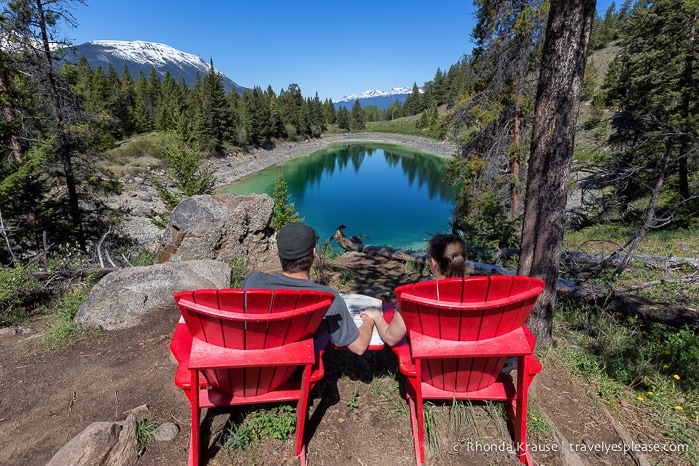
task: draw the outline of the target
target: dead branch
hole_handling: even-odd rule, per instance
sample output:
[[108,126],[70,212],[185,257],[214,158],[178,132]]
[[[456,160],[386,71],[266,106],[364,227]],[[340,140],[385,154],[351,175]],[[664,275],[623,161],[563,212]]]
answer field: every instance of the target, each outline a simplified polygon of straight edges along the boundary
[[648,282],[631,286],[620,288],[615,289],[615,293],[626,293],[632,291],[637,291],[655,286],[664,284],[687,283],[699,283],[699,277],[694,276],[692,277],[686,277],[675,279],[666,280],[666,279],[655,280]]
[[99,279],[112,272],[118,270],[118,268],[82,268],[84,269],[68,270],[63,270],[51,272],[33,272],[31,276],[40,280],[53,280],[58,278],[69,279],[79,278],[94,277]]

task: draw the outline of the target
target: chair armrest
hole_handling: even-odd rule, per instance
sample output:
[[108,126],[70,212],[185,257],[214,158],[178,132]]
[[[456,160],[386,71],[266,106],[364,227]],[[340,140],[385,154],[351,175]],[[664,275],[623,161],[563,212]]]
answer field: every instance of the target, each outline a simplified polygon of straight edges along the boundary
[[448,340],[430,337],[414,331],[410,331],[410,346],[413,358],[475,357],[508,356],[524,356],[532,354],[534,347],[522,326],[510,332],[500,336],[478,341],[462,341]]
[[192,343],[189,364],[189,369],[228,368],[258,367],[263,366],[294,365],[315,364],[315,352],[313,339],[308,339],[278,347],[250,350],[225,348],[221,346],[210,344],[195,337]]

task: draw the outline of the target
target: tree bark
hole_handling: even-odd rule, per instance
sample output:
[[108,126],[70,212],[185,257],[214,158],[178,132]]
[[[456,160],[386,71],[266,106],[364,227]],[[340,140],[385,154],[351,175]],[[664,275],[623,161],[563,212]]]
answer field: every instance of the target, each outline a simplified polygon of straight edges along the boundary
[[548,347],[552,342],[552,327],[559,262],[562,246],[568,185],[574,146],[575,129],[582,92],[582,83],[592,25],[595,14],[596,0],[570,0],[551,2],[545,38],[538,86],[527,181],[519,274],[540,278],[547,284],[528,320],[528,324],[540,344]]
[[[22,150],[20,142],[18,137],[13,133],[10,137],[10,142],[12,150],[13,157],[16,162],[20,163],[22,159]],[[12,108],[6,105],[3,109],[4,118],[8,123],[12,123],[15,119]],[[9,93],[9,91],[5,82],[8,79],[0,73],[0,95]]]

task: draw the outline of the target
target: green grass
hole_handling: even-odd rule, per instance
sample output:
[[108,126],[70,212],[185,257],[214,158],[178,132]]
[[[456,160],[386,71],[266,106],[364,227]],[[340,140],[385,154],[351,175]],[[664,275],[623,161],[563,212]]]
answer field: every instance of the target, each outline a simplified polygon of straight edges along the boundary
[[136,431],[137,435],[137,443],[139,451],[146,446],[146,444],[154,439],[155,433],[160,424],[161,423],[156,422],[147,418],[144,418],[137,421],[137,427]]
[[231,269],[230,288],[236,288],[241,286],[243,280],[249,272],[248,264],[244,260],[239,257],[234,257],[226,261]]
[[[699,341],[695,332],[688,329],[675,329],[659,323],[643,323],[631,318],[618,317],[594,308],[584,308],[564,300],[558,302],[554,332],[558,333],[559,345],[546,358],[546,364],[564,364],[572,373],[581,375],[590,383],[590,398],[601,400],[614,416],[625,426],[632,426],[644,435],[644,443],[683,444],[688,446],[687,464],[699,464],[699,374],[695,371],[699,360]],[[666,459],[653,459],[662,463]]]
[[79,326],[75,324],[74,319],[79,307],[88,299],[90,290],[87,286],[83,286],[76,290],[65,294],[59,299],[51,304],[47,312],[50,316],[48,323],[47,329],[43,336],[39,341],[37,345],[42,348],[49,351],[57,350],[62,348],[69,342],[100,332],[99,328],[87,326]]
[[[569,251],[611,253],[628,242],[636,233],[638,229],[636,225],[622,225],[614,223],[607,223],[577,231],[567,231],[564,238],[564,250]],[[641,245],[635,254],[639,255],[660,256],[674,256],[694,258],[699,250],[699,228],[690,228],[677,230],[652,230],[645,236]]]
[[294,408],[289,405],[284,404],[270,408],[261,408],[256,410],[249,414],[243,422],[239,424],[232,423],[227,430],[227,434],[224,442],[224,447],[229,450],[249,450],[253,444],[266,438],[272,438],[280,440],[286,440],[295,431],[296,425],[296,416]]

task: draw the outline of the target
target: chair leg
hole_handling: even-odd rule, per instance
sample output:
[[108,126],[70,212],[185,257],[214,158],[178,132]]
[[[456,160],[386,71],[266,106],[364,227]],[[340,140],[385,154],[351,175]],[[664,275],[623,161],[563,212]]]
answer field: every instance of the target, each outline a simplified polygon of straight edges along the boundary
[[425,459],[424,436],[424,419],[422,399],[418,393],[420,381],[408,378],[406,385],[406,396],[410,409],[411,423],[416,461],[417,466],[423,466]]
[[296,425],[296,432],[295,453],[297,457],[299,457],[302,466],[306,464],[306,452],[304,435],[305,431],[305,424],[307,419],[308,401],[310,389],[310,380],[311,366],[309,365],[304,368],[302,376],[300,394],[296,409],[297,420]]
[[199,375],[197,370],[191,370],[191,396],[190,400],[191,414],[191,431],[189,455],[189,466],[198,466],[200,453],[199,450],[199,404]]
[[408,397],[408,402],[410,410],[411,420],[412,433],[417,466],[421,466],[424,462],[423,459],[424,457],[423,444],[420,439],[420,431],[417,424],[416,404],[414,399]]
[[514,436],[515,445],[517,448],[517,454],[521,463],[529,465],[533,465],[533,459],[529,450],[526,438],[526,434],[528,405],[528,390],[532,377],[528,371],[525,356],[520,356],[518,359],[517,384],[515,405]]

